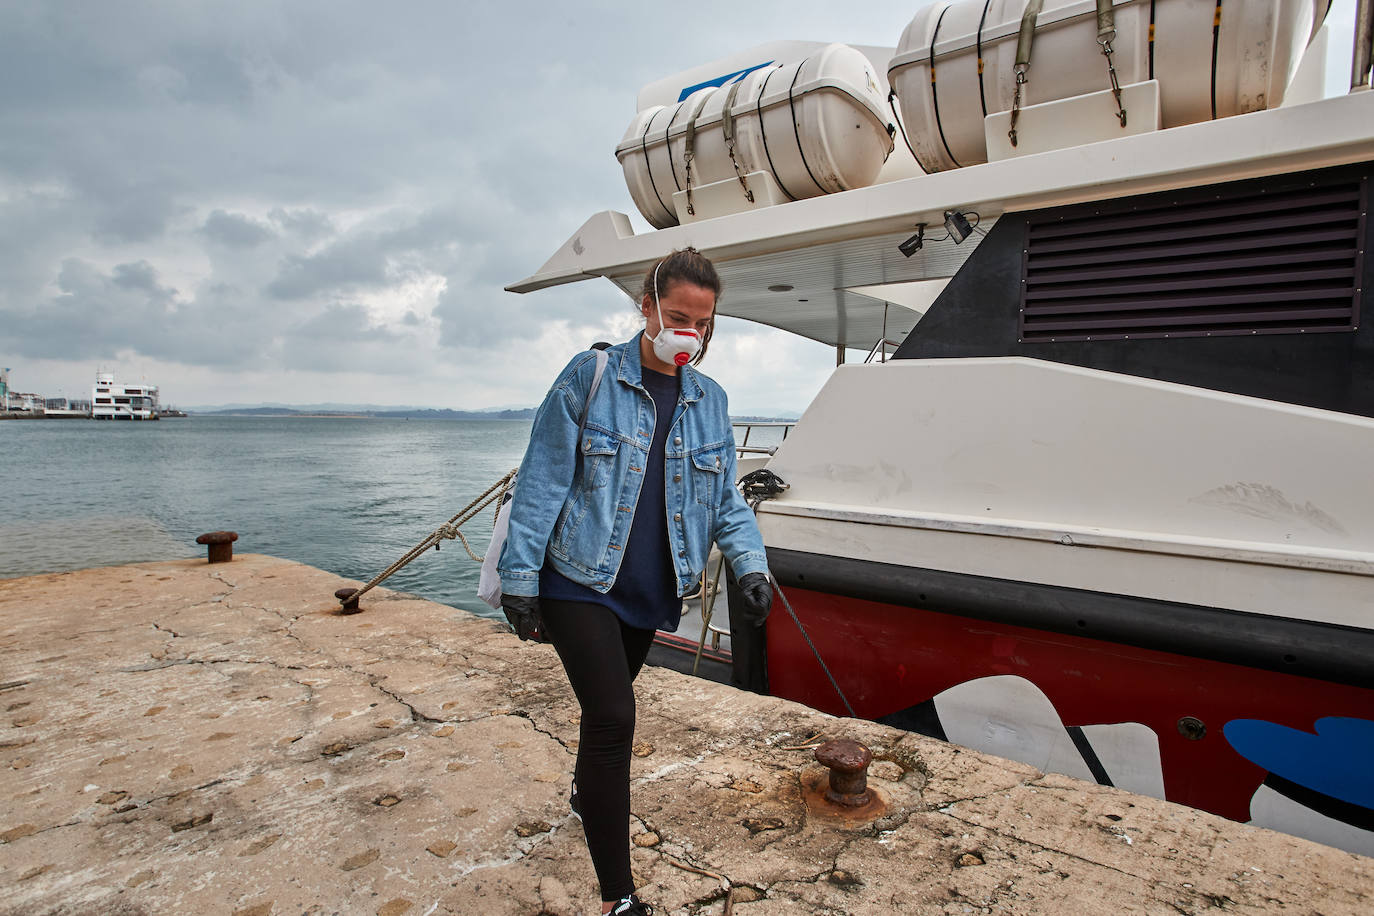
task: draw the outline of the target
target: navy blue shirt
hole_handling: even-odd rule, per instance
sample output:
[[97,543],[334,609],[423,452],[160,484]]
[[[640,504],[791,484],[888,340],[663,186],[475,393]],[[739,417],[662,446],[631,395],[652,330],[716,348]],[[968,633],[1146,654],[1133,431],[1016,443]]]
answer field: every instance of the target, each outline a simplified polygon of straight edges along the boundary
[[545,564],[540,573],[540,596],[552,599],[600,604],[609,608],[627,625],[643,629],[661,629],[675,631],[680,621],[681,601],[676,592],[677,577],[671,558],[667,528],[665,446],[680,395],[680,380],[678,375],[668,375],[643,367],[642,383],[654,402],[656,417],[653,436],[645,465],[640,493],[621,565],[611,589],[605,595],[569,579]]

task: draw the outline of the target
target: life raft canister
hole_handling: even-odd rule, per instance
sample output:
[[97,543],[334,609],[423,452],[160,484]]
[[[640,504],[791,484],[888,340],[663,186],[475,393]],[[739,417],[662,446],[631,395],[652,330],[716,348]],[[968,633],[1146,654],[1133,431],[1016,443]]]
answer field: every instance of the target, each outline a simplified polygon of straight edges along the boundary
[[[1159,80],[1162,127],[1170,127],[1278,106],[1307,41],[1314,0],[1114,0],[1110,14],[1114,19],[1113,63],[1121,84]],[[936,3],[919,11],[904,31],[888,71],[914,156],[925,171],[934,172],[988,161],[983,124],[986,115],[1011,110],[1016,88],[1016,47],[1027,0],[960,0]],[[1046,0],[1035,21],[1033,48],[1021,101],[1022,107],[1108,89],[1108,70],[1098,40],[1098,12],[1095,0]],[[1115,121],[1116,112],[1104,107],[1102,118]]]
[[[860,51],[843,44],[830,44],[797,62],[760,67],[725,85],[700,89],[674,105],[651,107],[638,112],[616,149],[632,198],[648,222],[658,229],[679,224],[672,196],[679,191],[725,180],[736,181],[754,171],[768,171],[786,197],[795,200],[871,185],[894,147],[890,112],[871,63]],[[741,195],[748,192],[747,183],[741,181]]]

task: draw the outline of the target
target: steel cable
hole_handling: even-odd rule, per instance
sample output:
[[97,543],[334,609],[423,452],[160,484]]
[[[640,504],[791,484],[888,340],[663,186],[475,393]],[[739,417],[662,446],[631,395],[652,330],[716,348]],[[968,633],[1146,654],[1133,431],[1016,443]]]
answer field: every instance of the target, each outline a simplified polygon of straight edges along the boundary
[[[756,515],[760,504],[765,500],[773,498],[789,488],[788,484],[772,471],[760,468],[744,476],[740,482],[743,494],[750,503]],[[850,718],[857,718],[855,711],[813,642],[776,580],[770,575],[770,582],[830,683],[840,698]]]
[[461,525],[469,521],[488,505],[501,500],[519,469],[512,469],[466,506],[409,550],[400,558],[354,593],[348,600],[354,602],[367,592],[407,565],[431,547],[437,548],[442,540],[459,540],[471,558],[480,563],[485,559],[474,552],[460,529]]

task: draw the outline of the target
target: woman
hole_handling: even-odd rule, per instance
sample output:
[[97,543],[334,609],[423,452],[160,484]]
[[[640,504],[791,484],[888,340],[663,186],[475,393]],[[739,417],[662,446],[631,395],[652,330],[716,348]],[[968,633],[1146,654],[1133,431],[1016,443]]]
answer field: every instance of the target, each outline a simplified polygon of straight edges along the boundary
[[499,564],[503,610],[521,638],[547,638],[557,650],[583,712],[571,804],[580,817],[601,890],[603,914],[648,916],[653,910],[634,895],[629,860],[629,773],[635,714],[632,684],[646,657],[656,628],[677,629],[682,597],[698,587],[712,542],[717,543],[737,576],[744,606],[734,611],[756,626],[763,623],[772,600],[764,547],[754,517],[735,485],[735,452],[726,397],[719,385],[696,370],[710,342],[721,282],[711,262],[692,248],[670,253],[646,272],[640,305],[647,327],[630,341],[610,348],[604,371],[589,402],[596,369],[595,353],[581,353],[560,373],[536,415],[511,506],[507,539]]

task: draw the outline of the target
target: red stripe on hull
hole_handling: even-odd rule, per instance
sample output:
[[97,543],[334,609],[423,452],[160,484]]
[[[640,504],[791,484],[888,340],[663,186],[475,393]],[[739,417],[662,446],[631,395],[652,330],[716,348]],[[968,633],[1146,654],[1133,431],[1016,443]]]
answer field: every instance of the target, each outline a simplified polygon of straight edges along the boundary
[[[1230,719],[1257,718],[1312,732],[1314,720],[1327,716],[1369,717],[1374,707],[1374,691],[1312,679],[1119,644],[788,587],[787,596],[858,716],[875,719],[923,702],[952,687],[984,676],[1015,675],[1031,681],[1048,697],[1066,726],[1138,722],[1152,729],[1158,738],[1167,799],[1241,821],[1250,820],[1249,803],[1266,772],[1235,753],[1221,732]],[[767,658],[771,693],[833,714],[844,715],[844,707],[789,615],[774,613],[767,622]],[[1188,740],[1176,727],[1184,715],[1199,718],[1208,728],[1202,740]]]

